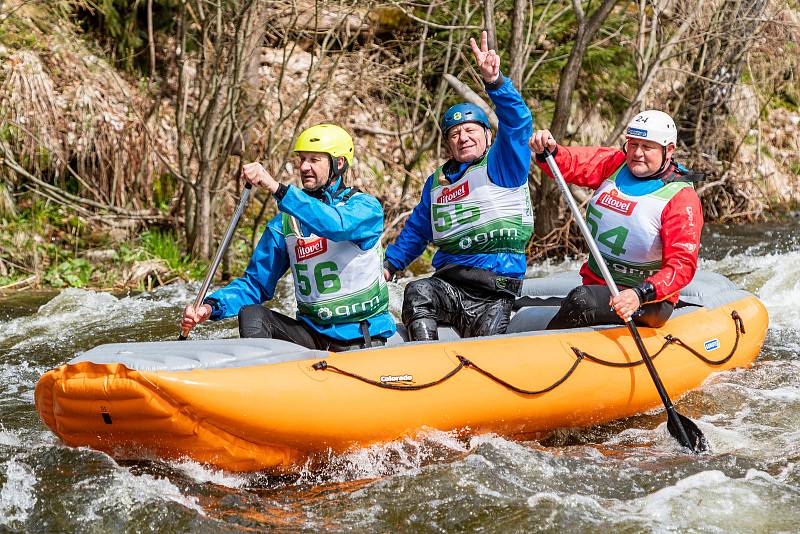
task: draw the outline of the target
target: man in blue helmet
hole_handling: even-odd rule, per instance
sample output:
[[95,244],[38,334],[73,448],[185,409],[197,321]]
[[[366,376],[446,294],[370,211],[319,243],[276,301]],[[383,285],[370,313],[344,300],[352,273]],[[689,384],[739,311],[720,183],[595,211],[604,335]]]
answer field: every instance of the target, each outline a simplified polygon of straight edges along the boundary
[[506,332],[515,296],[519,295],[526,267],[525,249],[533,229],[533,216],[527,182],[531,155],[527,142],[532,132],[532,117],[523,99],[510,80],[500,74],[500,59],[496,52],[487,48],[487,33],[483,32],[479,49],[474,39],[470,39],[471,47],[485,84],[485,89],[495,106],[499,126],[494,144],[488,118],[480,107],[469,103],[457,104],[446,111],[440,124],[451,158],[427,179],[419,202],[395,243],[387,248],[385,266],[387,279],[418,257],[431,241],[439,248],[432,261],[436,271],[431,277],[410,282],[405,289],[402,318],[412,340],[437,340],[437,322],[451,324],[463,338],[496,334]]

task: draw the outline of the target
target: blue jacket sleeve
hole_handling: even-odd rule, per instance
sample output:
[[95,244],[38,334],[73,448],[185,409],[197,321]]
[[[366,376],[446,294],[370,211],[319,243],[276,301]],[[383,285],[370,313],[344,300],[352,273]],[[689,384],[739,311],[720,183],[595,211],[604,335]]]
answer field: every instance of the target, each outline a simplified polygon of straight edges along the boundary
[[384,218],[383,209],[379,201],[371,195],[357,194],[341,205],[329,205],[304,193],[296,186],[290,184],[285,195],[278,203],[279,210],[297,218],[306,236],[310,233],[336,242],[351,241],[358,245],[363,251],[372,248],[383,232]]
[[528,142],[533,132],[532,116],[529,109],[509,78],[505,78],[497,88],[486,87],[486,91],[494,104],[499,124],[497,133],[488,153],[488,170],[491,180],[496,184],[503,187],[519,187],[527,182],[531,161],[531,153]]
[[398,269],[404,269],[419,256],[433,239],[432,233],[430,195],[431,184],[434,177],[433,175],[428,178],[423,188],[420,201],[414,209],[394,244],[388,246],[385,253],[385,258]]
[[280,213],[269,222],[243,275],[209,296],[206,300],[215,300],[217,305],[211,319],[216,320],[238,315],[239,310],[243,307],[252,304],[260,304],[272,298],[278,281],[288,269],[289,263],[282,227],[282,219]]

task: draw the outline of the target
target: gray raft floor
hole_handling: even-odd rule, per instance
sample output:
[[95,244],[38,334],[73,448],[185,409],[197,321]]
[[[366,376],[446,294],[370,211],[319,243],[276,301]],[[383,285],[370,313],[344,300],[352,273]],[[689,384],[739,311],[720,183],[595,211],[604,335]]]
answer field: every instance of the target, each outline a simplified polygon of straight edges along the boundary
[[[131,369],[152,371],[159,370],[186,370],[198,368],[225,368],[260,365],[307,359],[324,358],[329,354],[325,351],[311,350],[286,341],[267,339],[237,339],[226,339],[122,343],[101,345],[79,355],[68,362],[72,364],[85,361],[101,364],[120,363]],[[742,298],[750,294],[738,288],[724,276],[712,272],[698,271],[693,280],[681,293],[681,301],[695,306],[687,306],[676,309],[672,317],[692,312],[699,306],[713,308]],[[538,336],[553,333],[543,329],[558,310],[558,306],[532,306],[520,309],[512,318],[506,335],[513,334],[519,336]],[[542,298],[563,297],[572,289],[581,284],[580,276],[573,271],[540,278],[526,279],[523,286],[523,295]],[[400,323],[397,333],[388,341],[387,346],[402,344],[415,344],[419,342],[408,342],[405,327]],[[440,341],[451,341],[461,339],[452,328],[440,325],[439,332]],[[620,327],[613,325],[576,329],[570,331],[589,331]],[[383,350],[379,347],[364,350]]]

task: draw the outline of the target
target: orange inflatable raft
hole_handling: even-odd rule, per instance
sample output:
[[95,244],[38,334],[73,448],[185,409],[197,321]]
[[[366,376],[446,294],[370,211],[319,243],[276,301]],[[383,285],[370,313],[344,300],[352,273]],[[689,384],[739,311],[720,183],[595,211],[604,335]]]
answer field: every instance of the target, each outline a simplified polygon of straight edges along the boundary
[[[100,345],[41,377],[35,391],[36,407],[44,423],[68,445],[93,447],[119,458],[189,458],[231,471],[291,472],[314,458],[411,435],[425,428],[525,437],[558,428],[592,425],[646,411],[661,405],[656,389],[626,328],[612,326],[541,332],[557,307],[536,305],[517,312],[506,335],[461,340],[444,329],[439,342],[407,343],[398,338],[385,347],[336,354],[310,350],[279,340],[236,339]],[[768,325],[767,311],[757,297],[735,288],[727,279],[712,273],[700,273],[681,298],[686,302],[661,329],[640,328],[640,332],[672,400],[703,383],[712,372],[750,365],[759,353]],[[573,274],[527,281],[525,291],[536,298],[563,295],[576,283]]]

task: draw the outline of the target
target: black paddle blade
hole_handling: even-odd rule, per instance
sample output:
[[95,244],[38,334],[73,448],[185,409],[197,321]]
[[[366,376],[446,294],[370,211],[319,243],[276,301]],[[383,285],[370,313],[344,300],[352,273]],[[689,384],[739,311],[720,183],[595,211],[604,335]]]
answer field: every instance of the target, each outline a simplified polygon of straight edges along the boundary
[[[707,440],[702,432],[693,421],[673,410],[668,416],[667,427],[670,434],[683,446],[695,453],[705,452],[709,450],[709,446]],[[684,432],[678,427],[679,423],[682,427]]]

